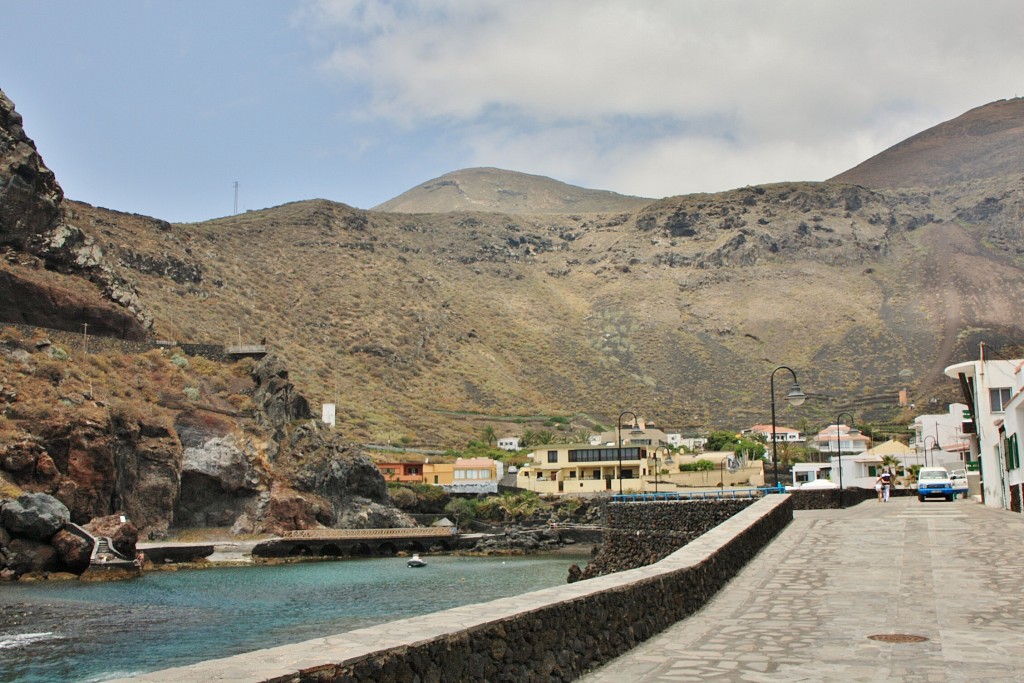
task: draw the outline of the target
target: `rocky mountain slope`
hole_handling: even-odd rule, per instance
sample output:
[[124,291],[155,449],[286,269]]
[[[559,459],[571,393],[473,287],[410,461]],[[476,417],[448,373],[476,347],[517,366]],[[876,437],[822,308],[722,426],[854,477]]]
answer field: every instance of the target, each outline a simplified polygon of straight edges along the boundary
[[[898,190],[840,182],[776,184],[715,194],[672,197],[609,211],[581,199],[572,212],[552,213],[554,202],[532,213],[455,211],[449,203],[435,213],[364,211],[318,199],[195,224],[176,225],[68,201],[62,202],[63,222],[90,240],[103,268],[137,295],[136,319],[160,339],[223,342],[267,340],[313,403],[338,401],[340,429],[346,439],[450,445],[493,425],[498,432],[516,433],[535,416],[572,414],[576,427],[610,426],[625,409],[677,428],[735,428],[768,419],[770,372],[781,363],[794,368],[811,399],[799,410],[780,409],[779,422],[814,430],[845,409],[861,420],[897,417],[896,393],[905,387],[920,407],[957,394],[940,370],[949,362],[973,356],[980,340],[1007,351],[1020,342],[1024,284],[1021,175],[965,170],[962,181]],[[512,187],[518,176],[489,170],[491,188]],[[5,268],[27,281],[40,264],[19,262]],[[45,257],[11,246],[16,259]],[[82,320],[68,315],[68,329],[80,329]],[[972,149],[988,137],[963,142]],[[997,120],[1003,108],[989,105]]]
[[608,191],[581,188],[545,177],[493,168],[472,168],[452,172],[421,184],[384,203],[374,207],[373,211],[408,213],[446,213],[462,211],[491,212],[507,214],[534,214],[629,211],[641,208],[654,200],[622,195]]
[[857,184],[877,189],[920,188],[937,188],[965,183],[978,185],[990,180],[1020,179],[1024,174],[1024,97],[994,102],[974,109],[950,121],[915,135],[835,177],[829,181]]

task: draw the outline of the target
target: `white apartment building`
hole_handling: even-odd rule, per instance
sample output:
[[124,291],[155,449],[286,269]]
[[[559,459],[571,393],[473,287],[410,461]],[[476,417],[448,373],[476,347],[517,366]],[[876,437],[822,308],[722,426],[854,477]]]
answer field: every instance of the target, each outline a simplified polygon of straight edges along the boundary
[[962,431],[964,422],[969,419],[970,412],[968,406],[962,403],[953,403],[948,406],[948,413],[920,415],[914,418],[913,435],[910,445],[917,453],[922,464],[942,466],[949,470],[963,468],[970,453],[969,439]]
[[843,424],[831,424],[812,438],[808,445],[823,454],[835,454],[854,455],[861,454],[868,450],[870,443],[870,438],[864,435],[858,430],[853,427]]
[[959,381],[968,412],[961,425],[961,430],[969,445],[969,466],[977,466],[980,472],[982,500],[987,506],[1020,511],[1024,473],[1021,469],[1019,451],[1021,416],[1021,359],[1009,360],[993,357],[982,343],[979,360],[969,361],[948,366],[945,370],[946,376]]
[[[779,443],[803,443],[805,439],[798,430],[782,426],[775,425],[775,440]],[[757,424],[740,432],[745,436],[762,435],[767,443],[771,443],[772,439],[772,425]]]

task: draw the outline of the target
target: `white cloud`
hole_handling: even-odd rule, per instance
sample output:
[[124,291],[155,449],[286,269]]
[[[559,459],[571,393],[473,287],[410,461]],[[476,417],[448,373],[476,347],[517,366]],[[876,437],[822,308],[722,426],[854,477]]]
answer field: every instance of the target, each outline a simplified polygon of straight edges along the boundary
[[1024,54],[1017,33],[1024,20],[1024,4],[1001,0],[923,0],[828,3],[811,0],[620,1],[529,0],[419,1],[318,0],[307,5],[297,21],[328,47],[322,68],[339,81],[370,93],[349,115],[386,120],[413,131],[422,124],[468,127],[464,139],[474,151],[473,163],[509,166],[626,192],[650,194],[719,189],[775,180],[821,179],[840,172],[905,137],[978,105],[1023,92]]

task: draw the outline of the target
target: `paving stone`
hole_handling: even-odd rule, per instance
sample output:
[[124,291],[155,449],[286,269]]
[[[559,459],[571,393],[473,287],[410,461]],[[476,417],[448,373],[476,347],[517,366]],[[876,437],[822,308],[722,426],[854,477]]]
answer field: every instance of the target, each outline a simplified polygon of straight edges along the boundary
[[[786,681],[818,681],[955,683],[973,681],[1024,681],[1024,599],[1024,519],[1022,515],[985,507],[970,500],[950,503],[919,503],[915,498],[897,497],[886,506],[870,501],[845,510],[797,511],[793,523],[700,611],[580,680],[589,683],[668,681],[674,662],[705,664],[705,680],[755,681],[759,683]],[[656,652],[667,658],[662,666],[638,675],[632,663],[646,652]],[[922,643],[886,643],[867,639],[878,634],[923,635],[930,639]],[[708,634],[729,636],[724,643]]]

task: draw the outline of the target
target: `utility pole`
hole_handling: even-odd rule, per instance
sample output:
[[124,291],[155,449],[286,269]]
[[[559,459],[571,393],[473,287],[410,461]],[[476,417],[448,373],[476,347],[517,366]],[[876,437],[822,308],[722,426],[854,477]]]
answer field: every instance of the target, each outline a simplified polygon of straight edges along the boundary
[[88,324],[83,322],[83,353],[88,354],[88,347],[87,345],[88,341],[87,330]]
[[237,215],[238,211],[238,204],[239,182],[235,180],[233,184],[234,190],[234,200],[233,215]]

